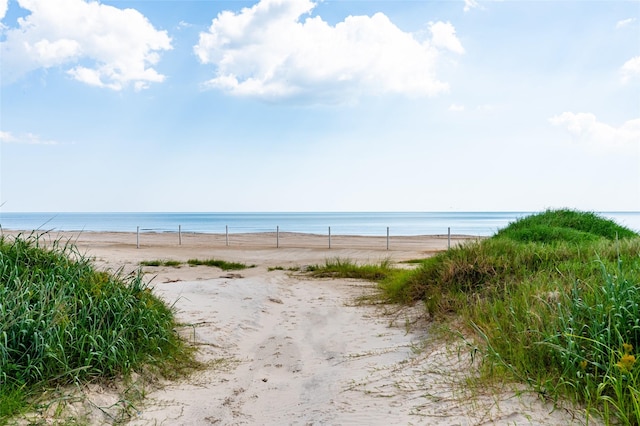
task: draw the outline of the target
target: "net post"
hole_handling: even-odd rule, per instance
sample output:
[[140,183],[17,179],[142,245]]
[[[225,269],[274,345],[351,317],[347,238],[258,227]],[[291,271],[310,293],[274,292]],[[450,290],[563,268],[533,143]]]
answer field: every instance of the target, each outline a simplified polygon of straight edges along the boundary
[[389,250],[389,227],[387,227],[386,238],[386,249]]

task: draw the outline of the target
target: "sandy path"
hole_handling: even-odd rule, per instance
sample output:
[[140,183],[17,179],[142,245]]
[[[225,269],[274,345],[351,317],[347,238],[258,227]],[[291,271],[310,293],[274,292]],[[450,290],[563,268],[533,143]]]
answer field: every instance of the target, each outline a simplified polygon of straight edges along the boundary
[[157,286],[157,291],[169,300],[179,296],[178,306],[196,326],[192,337],[201,344],[206,359],[234,359],[235,368],[207,371],[191,383],[171,385],[152,395],[151,408],[142,411],[133,424],[148,424],[155,422],[169,424],[377,424],[383,419],[385,424],[406,424],[408,412],[400,395],[385,399],[384,404],[379,404],[379,398],[360,398],[362,383],[368,380],[375,370],[389,369],[411,356],[411,347],[417,337],[388,327],[388,321],[372,316],[371,309],[344,305],[355,295],[361,293],[360,284],[330,281],[307,281],[288,277],[281,271],[263,277],[243,279],[221,279]]
[[[394,262],[427,256],[446,247],[446,237],[407,237],[386,250],[384,238],[358,237],[335,238],[330,250],[316,236],[286,235],[280,248],[274,248],[268,235],[236,235],[232,246],[204,235],[191,235],[177,246],[174,235],[145,235],[145,244],[136,249],[135,234],[86,233],[79,235],[63,234],[63,238],[73,238],[80,250],[93,257],[100,267],[128,272],[139,268],[140,260],[214,258],[256,265],[232,275],[211,267],[144,267],[158,295],[176,306],[178,321],[187,324],[181,332],[199,348],[199,358],[211,367],[178,382],[167,382],[148,390],[145,401],[136,404],[137,412],[129,423],[133,425],[449,425],[506,424],[561,425],[584,424],[584,414],[547,405],[531,392],[494,391],[470,388],[465,378],[472,374],[469,349],[458,344],[432,340],[424,324],[406,327],[421,311],[417,308],[386,316],[383,311],[396,308],[357,304],[358,297],[376,291],[371,284],[356,281],[312,279],[301,274],[268,268],[317,264],[332,256],[373,263],[386,258]],[[91,414],[93,424],[110,423],[104,415],[119,397],[100,387],[86,394],[93,407],[100,407]]]
[[202,360],[226,360],[221,364],[185,381],[167,384],[164,388],[150,394],[132,425],[392,425],[544,424],[549,425],[584,424],[567,411],[557,410],[526,392],[516,398],[512,392],[494,395],[465,391],[464,378],[471,366],[468,353],[457,354],[455,348],[430,339],[424,328],[413,327],[408,331],[403,325],[410,315],[384,316],[379,308],[354,304],[357,297],[372,292],[370,285],[342,280],[311,280],[289,276],[282,272],[271,272],[256,277],[241,279],[217,279],[156,285],[156,291],[168,300],[178,300],[179,317],[195,326],[188,330],[189,338],[200,343]]

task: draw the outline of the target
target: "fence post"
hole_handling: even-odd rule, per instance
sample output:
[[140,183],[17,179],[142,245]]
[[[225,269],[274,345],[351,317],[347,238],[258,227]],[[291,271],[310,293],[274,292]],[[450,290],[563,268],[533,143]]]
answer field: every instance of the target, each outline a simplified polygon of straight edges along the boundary
[[329,225],[328,230],[328,248],[331,249],[331,228]]
[[386,249],[389,250],[389,227],[387,227],[387,235],[386,242],[387,240]]
[[139,226],[137,226],[136,237],[136,245],[139,250]]
[[279,248],[279,226],[277,226],[276,232],[277,244],[277,248]]
[[228,229],[228,225],[226,225],[225,228],[225,236],[226,246],[229,246]]
[[178,231],[179,241],[179,245],[183,244],[182,243],[181,234],[181,225],[179,225]]
[[451,229],[452,228],[448,227],[448,249],[450,249],[451,233]]

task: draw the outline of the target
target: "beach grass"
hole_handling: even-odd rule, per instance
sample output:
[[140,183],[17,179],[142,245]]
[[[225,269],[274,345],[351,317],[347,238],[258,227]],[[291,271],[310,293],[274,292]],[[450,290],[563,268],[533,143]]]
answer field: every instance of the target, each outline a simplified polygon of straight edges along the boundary
[[159,267],[163,266],[168,267],[173,267],[178,268],[184,263],[176,260],[170,260],[154,259],[156,260],[151,260],[141,261],[140,264],[142,266]]
[[327,278],[335,277],[344,278],[362,279],[373,281],[382,281],[386,279],[391,275],[397,273],[397,269],[393,268],[389,259],[383,260],[376,264],[366,264],[360,265],[349,259],[331,258],[325,260],[325,264],[319,265],[310,265],[305,269],[312,277]]
[[295,272],[300,271],[301,268],[298,266],[285,267],[283,266],[276,266],[272,267],[268,267],[267,270],[268,272],[277,271],[284,271]]
[[127,277],[95,269],[90,260],[78,251],[72,243],[60,241],[47,241],[44,234],[21,235],[14,238],[0,237],[0,365],[0,424],[16,414],[34,408],[32,403],[44,390],[92,381],[128,377],[132,372],[142,369],[171,373],[196,364],[192,352],[177,335],[173,309],[154,295],[139,274]]
[[[460,334],[473,338],[482,352],[480,372],[485,380],[514,380],[527,384],[547,400],[568,400],[579,404],[608,423],[640,425],[640,326],[640,236],[632,231],[593,213],[570,210],[550,210],[514,222],[487,239],[471,242],[440,253],[418,263],[416,268],[396,273],[370,274],[366,265],[361,277],[379,282],[383,297],[388,301],[407,304],[422,303],[433,321],[452,324]],[[339,274],[334,267],[326,269],[336,276],[356,276],[353,271]]]
[[204,266],[216,267],[225,271],[230,270],[241,270],[249,268],[254,267],[254,264],[249,266],[243,263],[237,262],[232,262],[216,259],[190,259],[186,262],[190,265],[193,266],[205,265]]
[[[243,263],[226,261],[217,259],[190,259],[185,263],[192,266],[202,266],[216,267],[223,270],[240,270],[254,267],[253,265],[249,266]],[[141,266],[154,267],[172,267],[177,268],[181,267],[184,263],[176,260],[152,259],[154,260],[147,260],[139,262]]]

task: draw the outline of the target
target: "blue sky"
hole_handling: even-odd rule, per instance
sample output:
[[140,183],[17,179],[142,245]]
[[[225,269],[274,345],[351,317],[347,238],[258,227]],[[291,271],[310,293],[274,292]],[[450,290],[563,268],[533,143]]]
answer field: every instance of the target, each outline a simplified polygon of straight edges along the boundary
[[532,211],[561,207],[600,211],[640,210],[640,1],[513,1],[454,0],[322,1],[300,0],[226,1],[165,1],[0,0],[0,210],[8,211]]

